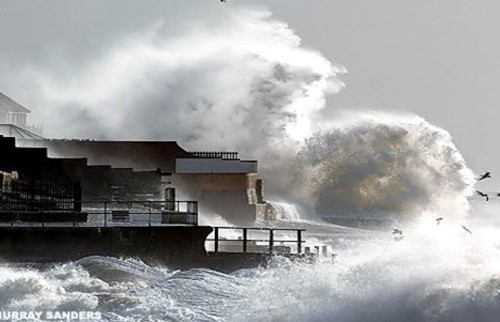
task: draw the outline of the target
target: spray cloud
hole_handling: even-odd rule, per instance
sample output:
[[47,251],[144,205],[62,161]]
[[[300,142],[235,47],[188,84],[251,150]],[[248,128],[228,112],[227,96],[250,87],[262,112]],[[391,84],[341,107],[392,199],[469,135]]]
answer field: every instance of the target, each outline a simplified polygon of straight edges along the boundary
[[[340,67],[336,67],[318,53],[302,46],[300,38],[284,23],[273,19],[269,12],[249,9],[235,9],[215,23],[211,20],[172,35],[164,23],[157,23],[145,32],[121,42],[93,62],[68,74],[48,74],[41,69],[37,72],[30,71],[30,78],[37,81],[40,92],[37,102],[39,107],[35,114],[46,127],[48,136],[106,139],[174,139],[190,149],[224,148],[237,149],[249,157],[260,158],[279,147],[290,147],[312,132],[311,115],[325,106],[325,93],[338,91],[343,85],[334,75],[345,71]],[[73,124],[62,128],[60,124]]]
[[300,183],[295,186],[304,187],[300,192],[303,197],[323,214],[338,214],[345,215],[351,213],[364,214],[368,213],[411,214],[426,212],[445,212],[449,214],[465,215],[468,205],[466,197],[471,194],[475,176],[467,167],[463,158],[453,143],[449,133],[430,124],[420,117],[409,115],[390,115],[382,113],[365,113],[338,123],[323,133],[318,133],[309,139],[297,159],[297,173],[296,178]]
[[375,211],[388,212],[409,212],[442,208],[463,209],[466,195],[470,192],[471,174],[448,134],[417,117],[391,117],[384,115],[369,118],[361,117],[311,137],[315,129],[314,122],[325,105],[326,95],[340,90],[344,85],[336,76],[345,72],[344,68],[333,65],[319,53],[303,46],[299,37],[284,23],[272,18],[268,11],[237,8],[228,10],[221,16],[198,19],[196,26],[177,28],[173,34],[168,24],[161,21],[143,32],[118,43],[90,63],[50,72],[41,67],[31,67],[21,74],[37,88],[35,117],[46,126],[46,135],[54,137],[109,139],[176,140],[187,149],[237,149],[246,158],[259,159],[259,171],[266,182],[266,192],[286,198],[295,195],[297,199],[323,213],[338,213]]

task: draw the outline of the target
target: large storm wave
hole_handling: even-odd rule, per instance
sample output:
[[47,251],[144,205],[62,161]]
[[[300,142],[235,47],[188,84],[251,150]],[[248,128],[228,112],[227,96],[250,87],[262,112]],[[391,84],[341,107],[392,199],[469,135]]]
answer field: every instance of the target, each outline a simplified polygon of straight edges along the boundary
[[[344,86],[338,75],[347,71],[342,67],[334,65],[319,53],[303,45],[301,40],[287,24],[274,18],[269,11],[236,7],[199,18],[194,26],[177,27],[174,34],[166,22],[162,21],[112,44],[110,48],[87,63],[77,65],[65,64],[63,69],[54,69],[42,64],[18,71],[12,82],[31,83],[32,103],[36,121],[45,124],[46,136],[99,139],[154,140],[175,140],[188,149],[208,149],[238,150],[243,158],[257,159],[268,197],[283,200],[295,197],[293,201],[315,208],[320,214],[375,213],[407,213],[446,208],[451,211],[462,212],[466,207],[466,197],[470,190],[472,176],[449,134],[417,117],[360,114],[347,121],[321,119],[322,111],[333,107],[325,102],[327,95],[338,91]],[[322,132],[314,134],[321,127]]]
[[[116,44],[89,63],[58,70],[32,65],[27,72],[17,71],[23,80],[21,89],[32,88],[30,102],[38,122],[44,123],[47,136],[104,139],[153,139],[176,140],[189,149],[237,149],[246,157],[259,159],[260,174],[266,181],[266,193],[281,201],[273,206],[278,220],[301,223],[302,209],[311,209],[321,215],[392,216],[417,219],[404,229],[404,238],[395,241],[390,231],[363,231],[308,220],[306,238],[309,248],[323,243],[338,255],[334,264],[330,258],[323,258],[315,264],[294,262],[278,256],[271,259],[268,267],[251,268],[225,274],[206,269],[174,271],[162,266],[150,266],[138,260],[96,257],[41,267],[26,267],[4,262],[0,267],[0,309],[8,310],[98,310],[107,321],[388,321],[497,321],[500,313],[499,274],[498,203],[491,210],[477,209],[470,212],[475,216],[465,217],[475,178],[448,133],[417,116],[362,113],[336,120],[321,120],[319,112],[326,107],[326,95],[341,89],[343,85],[336,76],[346,70],[335,66],[317,52],[302,45],[300,39],[288,25],[275,19],[267,11],[230,8],[222,15],[215,15],[205,22],[202,17],[194,28],[177,29],[173,36],[163,21]],[[434,219],[438,216],[444,218],[439,226]],[[16,77],[7,76],[9,82],[16,83]],[[466,232],[460,225],[466,225],[472,234]]]
[[[166,22],[162,21],[112,43],[108,49],[85,64],[60,63],[67,68],[53,68],[42,64],[19,70],[10,83],[23,80],[23,88],[29,83],[33,94],[26,99],[33,107],[33,117],[45,126],[45,134],[50,137],[65,137],[95,139],[156,140],[175,140],[188,149],[237,149],[243,156],[268,160],[277,155],[285,154],[312,131],[314,114],[325,106],[326,94],[341,90],[343,83],[335,76],[346,71],[343,67],[334,65],[318,52],[303,45],[301,40],[287,24],[274,18],[269,11],[236,7],[198,19],[195,24],[176,28],[173,33]],[[27,92],[19,90],[21,97],[27,96]],[[59,124],[73,124],[66,128]]]
[[411,115],[393,115],[373,112],[360,114],[337,122],[329,128],[316,134],[307,140],[295,163],[295,187],[300,189],[299,195],[303,202],[308,203],[320,213],[325,215],[368,214],[420,214],[426,212],[443,212],[452,213],[458,216],[465,215],[468,207],[467,197],[471,195],[475,179],[473,174],[453,142],[450,134],[419,117]]

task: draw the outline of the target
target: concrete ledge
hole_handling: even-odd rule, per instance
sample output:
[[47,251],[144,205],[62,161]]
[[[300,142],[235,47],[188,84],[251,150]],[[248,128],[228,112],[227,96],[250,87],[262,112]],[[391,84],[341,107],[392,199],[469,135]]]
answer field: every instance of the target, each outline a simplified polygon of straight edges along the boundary
[[104,256],[141,258],[147,261],[156,261],[173,268],[199,267],[203,265],[204,260],[207,255],[204,246],[205,239],[212,231],[212,227],[204,226],[162,226],[160,227],[103,227],[99,228],[89,227],[15,227],[9,228],[0,226],[0,257],[13,261],[30,261],[35,259],[40,262],[56,262],[74,260],[93,255]]
[[0,222],[4,223],[7,222],[17,221],[26,222],[47,222],[45,223],[54,222],[87,222],[88,215],[86,213],[62,212],[52,212],[42,213],[38,212],[28,213],[19,213],[12,212],[8,213],[4,213],[0,214]]

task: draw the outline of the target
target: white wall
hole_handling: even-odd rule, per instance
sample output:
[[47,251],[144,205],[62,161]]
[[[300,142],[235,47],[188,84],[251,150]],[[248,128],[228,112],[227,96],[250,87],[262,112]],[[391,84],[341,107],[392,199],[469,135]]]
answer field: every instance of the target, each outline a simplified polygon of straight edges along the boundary
[[220,159],[210,159],[194,158],[190,159],[186,158],[176,159],[176,173],[181,174],[192,174],[215,173],[257,173],[257,161],[226,160]]

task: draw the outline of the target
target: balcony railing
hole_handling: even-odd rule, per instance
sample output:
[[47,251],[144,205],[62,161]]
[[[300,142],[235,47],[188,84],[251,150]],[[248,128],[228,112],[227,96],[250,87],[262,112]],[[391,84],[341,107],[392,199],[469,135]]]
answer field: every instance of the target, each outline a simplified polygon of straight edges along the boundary
[[38,208],[38,200],[28,201],[23,200],[22,204],[9,204],[12,208],[0,203],[0,225],[21,226],[62,226],[85,227],[132,226],[191,225],[198,225],[198,205],[196,201],[156,201],[134,200],[92,201],[63,201],[59,200],[50,208],[44,200],[43,209]]
[[229,160],[239,160],[238,152],[228,151],[229,152],[217,151],[196,151],[192,152],[188,152],[195,158],[218,159]]

